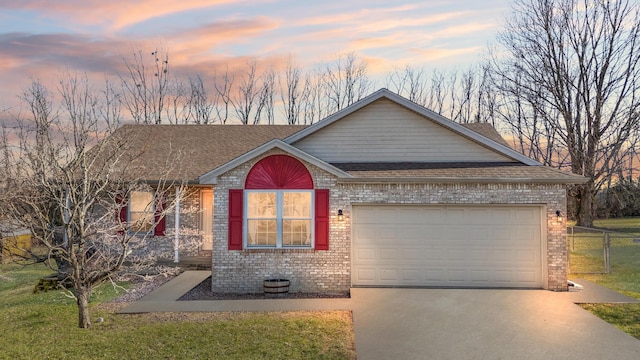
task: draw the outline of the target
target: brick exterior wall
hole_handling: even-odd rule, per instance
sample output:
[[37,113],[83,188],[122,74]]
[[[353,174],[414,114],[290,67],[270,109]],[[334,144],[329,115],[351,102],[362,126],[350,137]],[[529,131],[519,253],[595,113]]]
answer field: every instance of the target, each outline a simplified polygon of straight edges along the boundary
[[[315,189],[330,189],[330,243],[328,252],[303,249],[277,249],[228,251],[228,189],[243,189],[246,175],[256,162],[264,157],[282,152],[278,150],[272,150],[253,160],[241,165],[219,177],[214,192],[214,235],[212,257],[212,288],[214,292],[229,293],[257,293],[263,291],[263,280],[271,278],[285,278],[291,280],[290,292],[347,292],[351,283],[351,228],[350,215],[353,204],[530,204],[540,205],[546,212],[546,234],[542,234],[546,242],[546,253],[543,258],[547,265],[542,273],[547,276],[546,289],[566,292],[568,265],[565,224],[558,224],[555,213],[558,209],[566,214],[566,191],[564,185],[552,184],[431,184],[385,184],[338,183],[336,177],[311,164],[303,162],[313,176]],[[345,217],[343,222],[337,222],[337,209],[343,209]]]

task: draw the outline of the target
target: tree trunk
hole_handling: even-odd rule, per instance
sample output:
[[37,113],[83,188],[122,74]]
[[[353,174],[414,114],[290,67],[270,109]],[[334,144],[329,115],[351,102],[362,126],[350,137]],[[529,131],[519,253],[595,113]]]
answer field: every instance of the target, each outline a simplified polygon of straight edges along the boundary
[[77,302],[79,318],[79,328],[90,328],[91,326],[89,307],[89,301],[91,293],[91,289],[80,289],[77,293]]
[[594,191],[593,190],[594,185],[592,181],[587,182],[589,183],[577,186],[576,203],[576,214],[577,226],[592,227],[593,223],[593,212],[592,208],[593,196]]

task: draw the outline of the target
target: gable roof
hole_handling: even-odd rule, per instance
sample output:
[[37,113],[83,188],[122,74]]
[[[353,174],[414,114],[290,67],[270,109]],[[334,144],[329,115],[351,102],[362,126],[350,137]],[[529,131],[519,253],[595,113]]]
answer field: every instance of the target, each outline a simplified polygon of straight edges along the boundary
[[200,183],[205,184],[216,184],[218,176],[236,167],[269,151],[277,148],[298,158],[314,165],[340,178],[351,178],[352,176],[336,167],[312,156],[278,139],[274,139],[248,152],[243,154],[203,175],[200,178]]
[[185,179],[193,182],[198,180],[200,176],[273,139],[283,139],[308,126],[302,125],[209,125],[125,125],[116,130],[112,136],[127,138],[127,146],[125,151],[136,152],[131,158],[126,166],[130,168],[145,168],[144,179],[150,181],[159,180],[163,178],[176,179]]
[[284,139],[286,143],[294,145],[297,142],[308,137],[326,127],[333,124],[380,99],[386,99],[411,111],[438,125],[490,150],[493,152],[527,165],[541,165],[540,163],[521,154],[511,149],[495,130],[489,130],[488,125],[470,125],[464,126],[454,122],[436,113],[406,99],[386,89],[381,89],[348,107],[343,109],[319,122],[312,125]]

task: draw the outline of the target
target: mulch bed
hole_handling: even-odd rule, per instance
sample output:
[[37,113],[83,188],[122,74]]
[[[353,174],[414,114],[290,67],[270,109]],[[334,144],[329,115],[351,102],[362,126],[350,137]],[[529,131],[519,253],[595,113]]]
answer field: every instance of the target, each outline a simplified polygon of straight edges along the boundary
[[285,293],[275,294],[253,293],[239,294],[213,293],[211,287],[212,286],[211,277],[209,277],[178,299],[178,301],[207,300],[231,300],[254,299],[292,299],[335,298],[349,298],[350,296],[349,292],[335,293]]

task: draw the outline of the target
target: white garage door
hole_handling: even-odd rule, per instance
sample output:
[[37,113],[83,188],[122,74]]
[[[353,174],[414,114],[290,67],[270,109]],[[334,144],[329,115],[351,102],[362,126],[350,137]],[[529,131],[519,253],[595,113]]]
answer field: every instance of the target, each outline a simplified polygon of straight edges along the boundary
[[352,226],[353,230],[352,282],[356,286],[430,286],[459,287],[542,287],[541,234],[541,207],[486,206],[361,206],[353,206]]

